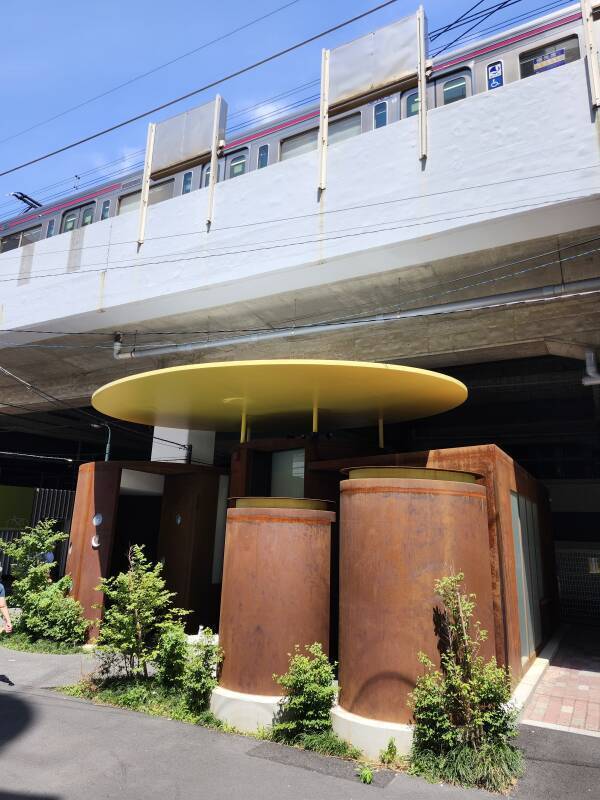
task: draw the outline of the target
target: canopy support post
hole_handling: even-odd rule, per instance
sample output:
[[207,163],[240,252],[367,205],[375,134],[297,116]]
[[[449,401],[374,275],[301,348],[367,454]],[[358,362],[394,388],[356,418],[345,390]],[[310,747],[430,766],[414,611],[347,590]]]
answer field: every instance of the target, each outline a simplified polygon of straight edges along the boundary
[[384,423],[383,416],[384,415],[380,414],[378,420],[378,445],[380,449],[384,449],[385,445],[384,442]]
[[241,420],[240,441],[242,444],[246,442],[247,426],[247,413],[245,407],[242,412]]

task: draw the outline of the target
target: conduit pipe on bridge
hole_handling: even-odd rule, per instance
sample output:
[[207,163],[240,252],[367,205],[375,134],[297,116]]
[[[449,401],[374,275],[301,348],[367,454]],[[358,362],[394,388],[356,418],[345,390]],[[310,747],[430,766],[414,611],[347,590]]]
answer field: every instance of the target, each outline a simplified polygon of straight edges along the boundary
[[[600,278],[592,278],[560,284],[556,284],[442,304],[428,306],[352,320],[347,320],[253,333],[233,337],[176,344],[132,348],[126,351],[122,349],[121,334],[116,334],[113,353],[115,358],[120,360],[201,351],[288,338],[334,332],[387,323],[414,317],[429,316],[485,309],[499,306],[547,300],[600,291]],[[589,386],[593,380],[600,380],[600,375],[590,373],[588,363],[588,377],[583,381]]]

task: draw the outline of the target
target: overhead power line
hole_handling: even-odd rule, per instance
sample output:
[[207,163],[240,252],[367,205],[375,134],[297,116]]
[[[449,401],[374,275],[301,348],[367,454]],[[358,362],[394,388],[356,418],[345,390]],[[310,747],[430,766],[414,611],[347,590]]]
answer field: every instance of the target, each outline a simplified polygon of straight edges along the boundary
[[135,76],[103,92],[85,100],[46,119],[38,122],[26,128],[16,132],[0,140],[0,144],[7,142],[67,115],[111,94],[160,71],[180,61],[255,25],[299,3],[302,0],[292,0],[290,1],[221,35],[146,71]]
[[0,178],[67,151],[111,133],[199,94],[249,72],[259,67],[276,60],[345,27],[369,16],[399,1],[397,0],[384,0],[386,1],[346,20],[267,56],[180,96],[134,116],[42,155],[0,172]]
[[[472,31],[490,17],[507,7],[514,4],[515,0],[504,0],[484,14],[469,28],[454,39],[443,46],[431,56],[435,58],[459,42]],[[521,0],[517,0],[517,2],[521,2]]]

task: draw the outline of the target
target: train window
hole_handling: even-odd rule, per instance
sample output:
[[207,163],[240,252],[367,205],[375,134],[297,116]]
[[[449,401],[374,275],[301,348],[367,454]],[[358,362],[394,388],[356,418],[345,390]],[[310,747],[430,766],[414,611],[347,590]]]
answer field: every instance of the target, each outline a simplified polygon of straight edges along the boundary
[[246,154],[241,154],[236,156],[231,160],[229,168],[229,178],[233,178],[244,174],[246,170]]
[[86,226],[93,223],[94,214],[95,208],[95,203],[89,205],[82,208],[81,213],[81,227]]
[[466,77],[458,77],[445,82],[443,86],[443,103],[446,105],[457,101],[466,98],[467,92]]
[[46,237],[47,238],[49,238],[53,236],[55,231],[55,219],[53,218],[49,220],[47,228]]
[[190,193],[192,186],[192,179],[193,175],[192,171],[189,171],[184,174],[183,178],[182,187],[182,194]]
[[0,252],[4,253],[17,248],[20,246],[21,234],[22,233],[18,232],[7,235],[0,240]]
[[311,151],[317,149],[318,135],[318,129],[314,128],[283,140],[280,142],[280,160],[283,161],[288,159]]
[[78,215],[78,211],[69,211],[71,212],[66,212],[63,216],[61,227],[61,233],[72,231],[76,226]]
[[526,53],[521,54],[519,58],[521,79],[523,78],[540,73],[579,59],[580,57],[579,41],[577,36],[572,36]]
[[262,169],[268,165],[269,145],[265,144],[260,146],[258,150],[257,168]]
[[210,177],[211,169],[210,165],[211,164],[207,165],[204,172],[203,181],[203,185],[204,187],[208,187],[210,181]]
[[110,213],[110,200],[104,200],[102,206],[100,220],[104,220],[108,218]]
[[375,104],[373,108],[374,120],[374,128],[377,129],[383,127],[387,125],[387,116],[388,112],[387,101],[382,101],[382,102]]
[[17,248],[21,246],[35,242],[41,239],[42,235],[42,224],[28,229],[10,234],[0,240],[0,252],[6,252]]
[[417,92],[412,92],[414,93],[409,94],[406,101],[406,112],[407,118],[418,114],[419,110],[419,98]]
[[[173,197],[174,183],[174,178],[161,183],[150,186],[149,193],[148,205],[153,205]],[[141,191],[137,191],[123,196],[119,200],[117,215],[120,215],[134,210],[138,208],[140,203]]]
[[339,119],[329,124],[328,139],[329,144],[332,145],[361,133],[361,112]]

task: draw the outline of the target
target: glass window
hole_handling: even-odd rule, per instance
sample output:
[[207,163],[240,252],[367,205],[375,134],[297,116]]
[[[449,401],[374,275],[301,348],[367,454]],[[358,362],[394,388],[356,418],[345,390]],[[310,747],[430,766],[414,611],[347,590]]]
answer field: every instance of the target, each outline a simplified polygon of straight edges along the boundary
[[205,167],[205,169],[203,179],[203,185],[204,187],[208,187],[210,181],[210,177],[211,169],[210,164]]
[[259,147],[258,153],[257,168],[261,169],[267,166],[268,162],[269,146],[266,144]]
[[[171,179],[162,183],[151,186],[149,192],[148,205],[153,205],[173,197],[174,179]],[[132,211],[138,208],[140,203],[141,191],[137,191],[123,196],[119,200],[118,215]]]
[[42,233],[42,226],[38,224],[38,226],[25,230],[21,232],[21,246],[31,243],[35,242],[41,239]]
[[104,220],[108,218],[110,213],[110,200],[104,200],[102,206],[101,211],[101,215],[100,220]]
[[192,179],[193,175],[192,171],[189,171],[184,174],[183,178],[182,187],[182,194],[190,193],[192,186]]
[[328,141],[329,145],[333,145],[339,142],[360,134],[361,130],[361,112],[337,120],[329,124],[328,137]]
[[458,77],[445,82],[443,86],[443,101],[444,105],[450,104],[459,100],[466,98],[467,89],[466,86],[466,77]]
[[417,92],[414,92],[407,96],[406,107],[406,113],[407,117],[410,117],[419,114],[419,97]]
[[317,149],[318,135],[318,129],[314,128],[281,141],[280,150],[280,160],[282,161],[311,151]]
[[15,233],[12,233],[2,238],[0,242],[0,252],[7,252],[15,249],[20,246],[21,239],[21,235],[20,231]]
[[86,226],[93,223],[94,214],[95,208],[95,204],[91,204],[82,208],[81,223],[81,227]]
[[520,72],[521,78],[544,72],[579,59],[580,57],[579,41],[577,36],[572,36],[521,55],[519,59],[520,63]]
[[229,170],[229,178],[233,178],[244,174],[246,170],[246,154],[240,154],[232,159],[230,163]]
[[305,459],[305,452],[302,448],[297,450],[278,451],[272,453],[271,474],[271,497],[304,497]]
[[49,220],[47,228],[46,238],[49,238],[53,236],[55,231],[55,224],[56,220],[53,218]]
[[61,228],[61,233],[65,232],[69,232],[73,230],[76,226],[77,221],[78,213],[77,211],[69,211],[71,212],[66,212],[63,216]]
[[383,127],[387,125],[387,101],[382,102],[378,103],[374,106],[373,114],[374,112],[374,128],[377,129]]

